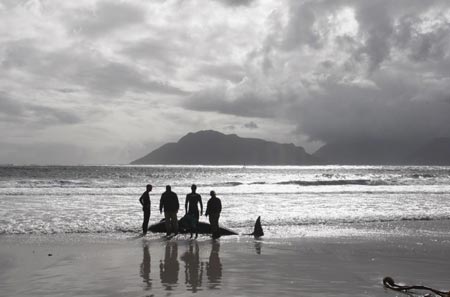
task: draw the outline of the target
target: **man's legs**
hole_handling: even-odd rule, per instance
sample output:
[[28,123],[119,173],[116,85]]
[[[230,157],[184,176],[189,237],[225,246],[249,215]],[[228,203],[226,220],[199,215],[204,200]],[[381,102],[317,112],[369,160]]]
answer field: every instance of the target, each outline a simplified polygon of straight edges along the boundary
[[166,235],[169,235],[171,232],[171,220],[170,213],[168,212],[164,212],[165,219]]
[[209,219],[211,226],[211,233],[213,236],[217,235],[218,231],[219,231],[219,227],[218,223],[220,215],[219,213],[211,213],[213,214],[209,214]]
[[[198,236],[198,226],[199,218],[199,214],[198,211],[195,215],[194,213],[194,217],[195,219],[193,231],[195,231],[195,238],[199,237]],[[192,235],[191,236],[192,238]]]
[[177,212],[171,212],[170,215],[171,223],[173,228],[173,232],[176,234],[178,234],[178,227]]
[[178,234],[178,227],[177,212],[165,212],[165,223],[167,236],[173,232],[176,234]]
[[146,209],[142,212],[144,212],[144,217],[142,226],[143,234],[146,235],[148,229],[148,225],[150,216],[150,209]]

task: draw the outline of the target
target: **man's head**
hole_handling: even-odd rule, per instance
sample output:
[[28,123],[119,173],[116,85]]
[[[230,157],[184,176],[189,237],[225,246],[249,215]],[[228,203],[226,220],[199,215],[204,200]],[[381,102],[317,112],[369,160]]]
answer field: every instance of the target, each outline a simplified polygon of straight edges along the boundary
[[169,192],[171,192],[171,186],[169,185],[166,186],[166,191]]
[[191,187],[192,192],[195,193],[197,188],[197,187],[194,183]]
[[215,197],[216,195],[215,191],[210,191],[210,193],[211,197]]
[[146,188],[148,192],[152,191],[152,185],[151,184],[147,184]]

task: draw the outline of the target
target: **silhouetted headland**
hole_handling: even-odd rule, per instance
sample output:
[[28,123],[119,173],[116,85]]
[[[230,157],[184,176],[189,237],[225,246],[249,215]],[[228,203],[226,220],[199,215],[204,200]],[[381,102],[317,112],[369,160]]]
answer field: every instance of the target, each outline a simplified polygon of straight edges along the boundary
[[137,164],[209,165],[315,165],[328,164],[351,165],[450,165],[450,137],[435,138],[430,140],[419,139],[409,140],[381,139],[371,139],[365,138],[348,140],[342,139],[326,144],[319,149],[312,155],[305,152],[304,148],[290,144],[282,144],[254,138],[243,138],[234,134],[228,135],[211,130],[189,133],[183,137],[176,143],[168,143],[153,151],[147,155],[130,163]]
[[228,135],[210,130],[190,133],[183,137],[176,143],[169,143],[164,145],[145,156],[130,163],[133,164],[170,164],[193,165],[199,164],[206,165],[308,165],[321,163],[317,158],[305,152],[304,148],[290,144],[281,144],[260,139],[248,138],[243,138],[234,134]]

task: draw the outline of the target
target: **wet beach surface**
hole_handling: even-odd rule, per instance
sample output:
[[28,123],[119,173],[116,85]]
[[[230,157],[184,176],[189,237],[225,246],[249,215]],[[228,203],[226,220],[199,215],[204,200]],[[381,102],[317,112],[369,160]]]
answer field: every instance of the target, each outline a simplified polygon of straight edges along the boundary
[[119,236],[103,235],[67,235],[28,236],[2,236],[0,248],[0,290],[4,296],[208,296],[212,294],[222,296],[397,296],[400,294],[383,288],[382,277],[391,276],[397,282],[412,284],[424,284],[439,289],[448,289],[450,242],[447,237],[424,236],[332,237],[278,238],[256,240],[252,238],[233,236],[215,241],[203,236],[196,241],[182,235],[167,241],[159,236],[133,237],[128,234]]

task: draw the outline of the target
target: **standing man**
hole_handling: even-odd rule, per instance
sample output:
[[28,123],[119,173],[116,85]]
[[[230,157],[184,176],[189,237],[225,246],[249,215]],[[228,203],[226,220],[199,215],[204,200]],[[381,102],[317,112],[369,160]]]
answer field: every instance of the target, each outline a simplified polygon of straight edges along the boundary
[[139,199],[139,201],[141,204],[143,209],[144,217],[142,227],[143,235],[146,235],[148,229],[148,225],[150,216],[151,203],[150,199],[149,194],[152,190],[152,186],[153,185],[149,184],[146,187],[146,191],[143,193]]
[[167,184],[166,191],[161,195],[160,204],[160,214],[164,210],[166,233],[168,236],[173,232],[176,236],[178,233],[178,226],[177,213],[179,209],[179,201],[176,193],[171,191],[171,186]]
[[217,196],[216,198],[216,193],[213,191],[210,192],[211,197],[208,201],[207,204],[207,208],[205,213],[205,217],[209,215],[209,220],[211,227],[211,233],[213,238],[217,238],[220,237],[219,230],[219,219],[222,208],[221,201]]
[[[196,239],[198,236],[198,231],[197,229],[199,218],[202,214],[203,216],[203,208],[201,196],[197,193],[196,192],[197,187],[194,183],[191,187],[192,192],[186,195],[185,208],[185,210],[186,214],[191,215],[194,219],[195,217],[195,226],[194,230],[191,231],[191,239],[192,237],[192,231],[195,231],[196,235],[195,236]],[[198,204],[200,204],[200,213],[199,215]]]

